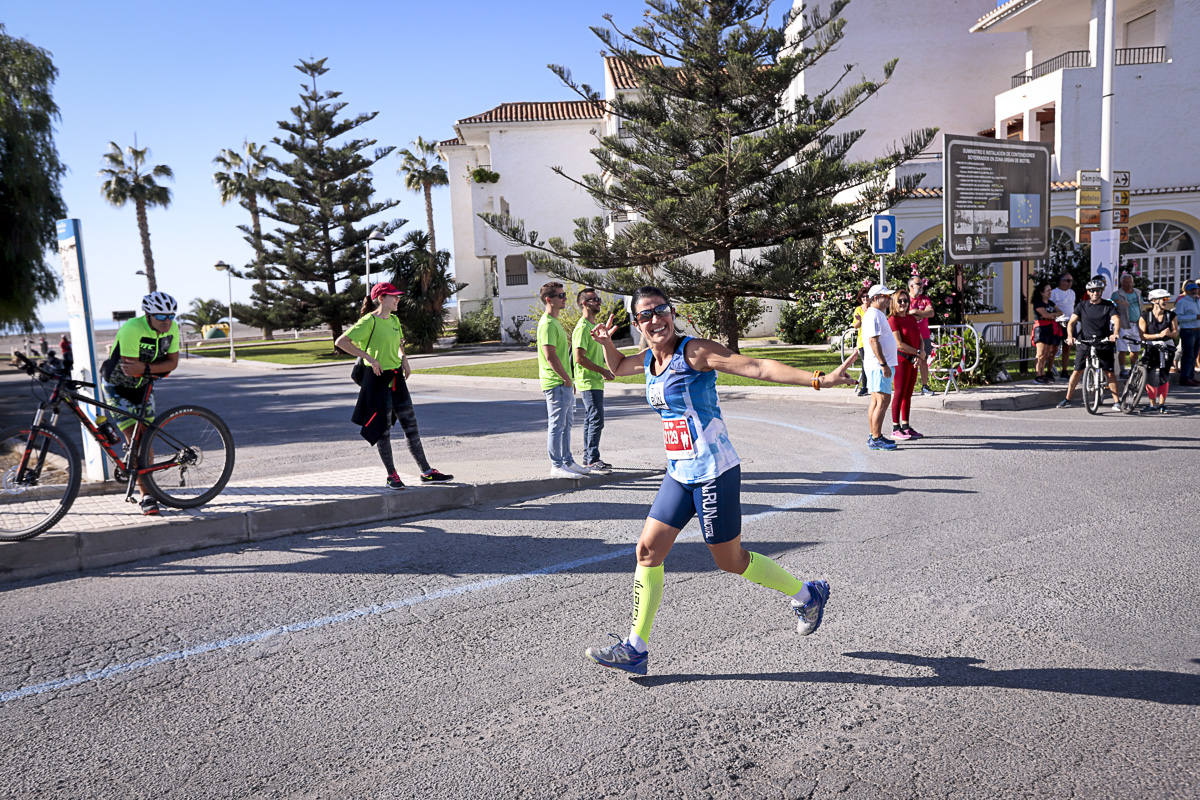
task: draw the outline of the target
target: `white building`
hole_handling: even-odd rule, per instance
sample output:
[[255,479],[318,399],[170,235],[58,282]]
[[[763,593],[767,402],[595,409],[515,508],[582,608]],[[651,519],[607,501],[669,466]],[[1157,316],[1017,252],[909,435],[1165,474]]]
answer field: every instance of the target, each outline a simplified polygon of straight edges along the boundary
[[[998,6],[990,0],[854,0],[845,10],[846,34],[836,49],[795,81],[791,94],[814,94],[831,86],[847,63],[858,65],[851,77],[879,78],[888,59],[901,59],[890,83],[858,109],[845,126],[867,130],[849,155],[860,160],[876,157],[913,129],[935,125],[942,132],[1053,142],[1051,223],[1057,237],[1074,236],[1075,170],[1099,167],[1101,58],[1103,39],[1103,0],[1013,0]],[[619,131],[596,104],[578,101],[554,103],[507,103],[456,123],[457,138],[440,144],[449,165],[456,274],[471,285],[459,294],[460,307],[466,312],[495,297],[506,326],[536,303],[536,288],[548,278],[529,267],[519,249],[504,241],[475,215],[510,210],[546,238],[573,239],[574,219],[603,213],[584,191],[549,170],[555,164],[576,176],[600,171],[590,153],[598,136]],[[1147,274],[1154,286],[1177,291],[1182,279],[1199,274],[1193,253],[1200,234],[1200,165],[1191,155],[1200,150],[1198,84],[1200,73],[1200,0],[1117,0],[1113,167],[1132,172],[1129,264]],[[942,232],[942,146],[940,134],[924,156],[899,171],[926,175],[915,195],[894,208],[907,250],[926,246]],[[984,294],[996,313],[976,317],[975,322],[1020,320],[1030,314],[1025,304],[1033,262],[995,264],[996,277]],[[605,68],[605,97],[636,89],[631,74],[610,57]],[[500,175],[495,183],[471,182],[469,173],[481,165]],[[769,331],[775,323],[771,315],[756,333]]]

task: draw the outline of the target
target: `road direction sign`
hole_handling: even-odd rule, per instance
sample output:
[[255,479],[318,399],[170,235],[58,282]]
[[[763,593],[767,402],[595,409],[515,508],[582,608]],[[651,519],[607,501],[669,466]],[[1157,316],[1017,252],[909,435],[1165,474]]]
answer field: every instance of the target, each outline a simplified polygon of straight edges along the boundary
[[1079,170],[1077,173],[1077,184],[1079,189],[1092,188],[1099,190],[1101,184],[1100,170]]
[[1093,207],[1080,207],[1076,209],[1076,221],[1077,225],[1090,226],[1098,226],[1100,223],[1100,209]]
[[881,215],[873,216],[872,229],[872,241],[874,254],[895,254],[897,250],[897,240],[896,219],[894,215]]
[[1114,227],[1124,225],[1128,225],[1129,219],[1129,212],[1128,208],[1114,208],[1111,213],[1112,217],[1112,224]]
[[1113,195],[1113,206],[1129,206],[1129,199],[1130,195],[1128,190],[1114,190]]
[[1076,195],[1076,204],[1079,206],[1099,206],[1101,201],[1101,193],[1099,189],[1078,189]]
[[1128,189],[1130,186],[1130,171],[1114,171],[1112,182],[1114,188],[1123,189]]

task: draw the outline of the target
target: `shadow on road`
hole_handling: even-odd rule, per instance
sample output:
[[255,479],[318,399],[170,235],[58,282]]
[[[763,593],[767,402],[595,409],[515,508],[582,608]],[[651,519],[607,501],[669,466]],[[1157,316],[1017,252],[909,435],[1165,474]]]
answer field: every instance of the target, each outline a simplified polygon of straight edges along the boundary
[[1048,692],[1144,701],[1173,705],[1200,705],[1200,675],[1158,670],[1131,670],[1084,668],[1040,668],[993,670],[978,666],[983,660],[967,657],[930,657],[888,652],[844,652],[849,658],[885,661],[932,669],[935,675],[910,677],[842,671],[659,675],[633,679],[636,684],[647,687],[703,681],[763,681],[890,686],[904,688],[997,688]]
[[1026,436],[957,436],[952,440],[933,440],[921,443],[920,447],[942,450],[1052,451],[1103,452],[1150,452],[1164,450],[1194,450],[1197,446],[1195,438],[1183,436],[1171,437],[1156,435],[1148,430],[1145,435],[1125,436],[1059,436],[1049,435],[1032,437]]

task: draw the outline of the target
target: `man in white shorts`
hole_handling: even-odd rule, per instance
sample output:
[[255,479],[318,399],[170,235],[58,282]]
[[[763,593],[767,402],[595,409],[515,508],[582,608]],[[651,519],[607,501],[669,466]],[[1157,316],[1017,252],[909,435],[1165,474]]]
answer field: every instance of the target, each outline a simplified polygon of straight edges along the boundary
[[895,442],[882,436],[882,428],[893,391],[893,372],[898,362],[896,340],[889,324],[886,311],[890,304],[891,289],[878,284],[871,287],[868,293],[869,306],[863,315],[861,328],[864,345],[864,363],[863,368],[871,398],[868,411],[869,431],[868,448],[874,450],[896,450],[897,446]]

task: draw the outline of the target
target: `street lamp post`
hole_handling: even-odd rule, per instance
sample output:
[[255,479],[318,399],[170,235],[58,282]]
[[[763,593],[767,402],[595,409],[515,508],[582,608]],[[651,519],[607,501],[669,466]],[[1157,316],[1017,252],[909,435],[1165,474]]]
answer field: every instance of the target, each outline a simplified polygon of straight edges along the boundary
[[230,356],[230,362],[236,362],[236,357],[233,336],[232,288],[232,272],[228,264],[222,260],[215,263],[215,269],[220,272],[226,272],[228,281],[228,317]]
[[371,285],[370,252],[371,241],[382,241],[386,238],[377,230],[372,230],[365,241],[366,249],[365,287],[366,295],[370,296]]

